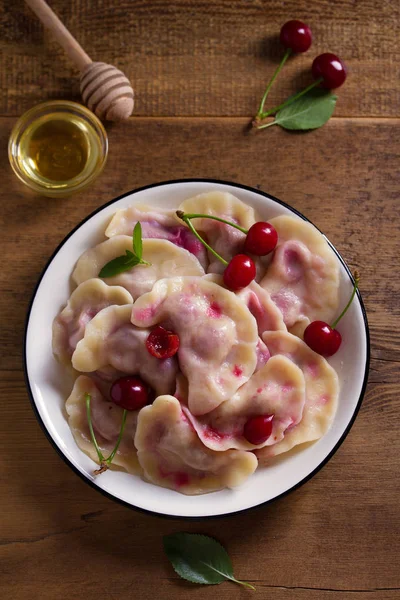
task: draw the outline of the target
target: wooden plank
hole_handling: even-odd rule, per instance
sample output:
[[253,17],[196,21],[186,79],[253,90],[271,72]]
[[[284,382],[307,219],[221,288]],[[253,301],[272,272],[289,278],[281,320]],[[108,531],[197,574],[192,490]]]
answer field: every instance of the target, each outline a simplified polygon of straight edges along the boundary
[[[396,474],[400,446],[390,407],[379,408],[379,388],[373,384],[365,401],[370,411],[362,410],[353,430],[335,457],[313,480],[287,497],[269,506],[233,518],[199,522],[158,519],[130,511],[101,496],[78,479],[60,460],[45,439],[28,408],[22,380],[11,373],[8,401],[3,417],[6,427],[1,439],[1,455],[5,465],[3,471],[7,484],[0,488],[0,499],[7,509],[0,540],[0,558],[3,572],[1,589],[17,598],[30,598],[39,587],[44,600],[60,597],[80,598],[83,590],[89,599],[102,590],[108,598],[119,598],[135,591],[140,598],[160,597],[165,598],[186,597],[190,590],[201,599],[211,592],[178,581],[162,553],[162,535],[176,531],[202,532],[219,538],[229,550],[238,576],[257,585],[257,597],[306,599],[330,598],[336,590],[339,598],[350,598],[394,599],[400,585],[397,560],[400,550],[399,538],[396,533],[400,525],[397,499],[398,485]],[[242,598],[242,591],[225,583],[218,590],[222,598]],[[399,384],[385,386],[392,399],[399,397]],[[379,435],[370,435],[375,426],[379,414]],[[85,569],[76,569],[77,564],[85,564]],[[381,441],[385,440],[384,461]]]
[[[399,160],[398,126],[394,120],[382,121],[334,120],[318,131],[305,134],[291,134],[276,127],[254,134],[245,134],[246,119],[133,119],[128,124],[109,127],[110,147],[109,161],[104,173],[91,189],[77,196],[63,200],[35,199],[26,194],[10,170],[6,171],[0,195],[2,206],[0,221],[4,228],[3,241],[3,255],[5,267],[1,273],[3,295],[0,306],[3,317],[3,330],[0,337],[3,369],[15,369],[20,360],[19,342],[21,338],[25,312],[34,285],[46,261],[56,246],[75,225],[95,208],[126,191],[157,181],[188,177],[208,177],[225,179],[259,187],[289,203],[309,217],[333,242],[352,268],[358,268],[362,274],[361,288],[368,311],[373,341],[373,358],[400,361],[398,278],[388,276],[388,269],[395,274],[398,263],[398,222],[399,212],[397,175]],[[0,122],[0,137],[4,148],[13,120],[4,117]],[[10,313],[9,298],[20,308]],[[30,260],[24,260],[27,251]]]
[[[314,34],[314,42],[310,51],[291,60],[270,95],[270,107],[280,102],[294,91],[308,84],[310,80],[309,70],[313,58],[320,53],[328,51],[338,54],[348,63],[350,74],[347,82],[339,92],[336,116],[399,116],[400,98],[400,49],[398,43],[398,25],[400,17],[400,4],[395,0],[366,0],[362,2],[319,0],[309,3],[290,0],[284,3],[262,0],[216,0],[212,3],[201,0],[168,0],[144,1],[120,0],[117,4],[90,0],[52,0],[51,5],[93,59],[115,64],[126,72],[136,91],[135,115],[198,115],[237,116],[254,114],[266,83],[282,54],[277,38],[281,25],[290,18],[300,18],[309,23]],[[3,56],[0,68],[0,115],[17,115],[39,102],[52,98],[80,99],[77,73],[62,51],[25,5],[6,1],[0,15],[0,51]]]
[[[393,600],[398,597],[400,582],[398,567],[399,545],[398,476],[400,444],[395,424],[400,407],[398,364],[400,360],[398,278],[389,276],[398,272],[398,202],[399,126],[396,120],[335,120],[313,134],[293,135],[274,127],[261,134],[245,134],[247,119],[138,119],[109,128],[110,160],[101,178],[87,191],[63,201],[28,196],[9,169],[4,168],[1,192],[2,269],[0,273],[0,394],[2,401],[0,456],[3,478],[0,488],[0,503],[4,508],[0,535],[1,593],[17,600],[39,597],[44,600],[63,599],[136,597],[141,599],[208,598],[212,590],[179,582],[162,554],[161,536],[170,532],[183,530],[214,535],[228,547],[238,577],[256,583],[255,597],[276,600],[327,600],[331,598],[363,600]],[[363,276],[361,288],[367,307],[372,335],[373,372],[363,407],[347,440],[326,467],[301,489],[272,505],[233,518],[199,522],[159,519],[124,509],[88,487],[60,460],[40,430],[29,404],[21,370],[21,342],[25,316],[32,289],[49,255],[71,228],[99,205],[126,191],[152,182],[183,177],[221,178],[260,187],[296,207],[312,219],[337,246],[352,267],[360,268]],[[217,589],[220,598],[243,598],[246,592],[227,583]],[[4,148],[14,119],[0,117],[0,142]]]

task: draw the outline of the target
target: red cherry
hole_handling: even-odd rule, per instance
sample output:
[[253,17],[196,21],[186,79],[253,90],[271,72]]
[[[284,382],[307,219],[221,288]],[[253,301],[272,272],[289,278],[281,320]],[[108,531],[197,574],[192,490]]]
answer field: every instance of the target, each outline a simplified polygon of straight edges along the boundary
[[276,229],[270,224],[266,222],[257,222],[251,226],[247,234],[244,247],[245,251],[258,256],[266,255],[275,249],[278,239],[278,235]]
[[180,341],[178,335],[160,326],[156,326],[149,335],[146,341],[146,348],[151,355],[159,359],[164,359],[169,358],[175,355],[179,349]]
[[309,347],[317,353],[325,357],[329,357],[337,352],[341,344],[342,338],[340,333],[335,329],[334,329],[328,324],[322,321],[314,321],[308,325],[304,332],[304,341]]
[[242,254],[238,254],[233,257],[224,271],[223,278],[225,285],[231,290],[235,291],[243,288],[250,284],[253,279],[254,281],[256,274],[256,269],[254,261],[246,255]]
[[345,82],[347,74],[347,70],[344,64],[336,55],[329,53],[324,53],[315,58],[312,64],[312,74],[315,79],[323,78],[321,85],[328,89],[332,89],[340,87]]
[[142,379],[136,376],[124,376],[115,381],[112,386],[110,392],[111,400],[117,405],[129,411],[139,410],[147,404],[149,399],[150,393],[149,387],[144,383]]
[[248,419],[244,427],[243,434],[248,442],[254,445],[259,445],[265,442],[270,436],[272,432],[274,415],[259,415]]
[[312,44],[312,34],[310,28],[302,22],[298,20],[290,20],[282,26],[280,34],[280,41],[284,47],[292,50],[293,52],[298,53],[306,52]]

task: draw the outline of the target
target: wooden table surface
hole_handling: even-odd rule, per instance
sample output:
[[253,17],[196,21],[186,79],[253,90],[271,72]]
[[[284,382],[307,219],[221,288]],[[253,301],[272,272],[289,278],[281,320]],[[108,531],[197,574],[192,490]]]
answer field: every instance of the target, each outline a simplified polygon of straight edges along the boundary
[[[129,75],[136,91],[135,115],[126,124],[109,125],[110,155],[106,170],[90,190],[65,200],[34,199],[26,194],[9,168],[6,150],[7,139],[17,116],[30,107],[49,98],[79,99],[77,73],[58,46],[21,1],[0,4],[0,127],[2,180],[0,185],[2,254],[0,311],[1,463],[0,597],[16,600],[86,600],[211,598],[217,592],[222,599],[263,598],[270,600],[393,600],[400,597],[399,432],[400,389],[398,371],[400,358],[399,327],[400,54],[399,45],[400,3],[396,0],[287,0],[200,0],[152,1],[54,0],[51,4],[93,58],[118,65]],[[121,193],[156,181],[192,177],[218,178],[256,186],[289,203],[312,219],[329,237],[349,263],[362,272],[361,289],[368,313],[372,345],[372,359],[368,388],[361,411],[347,439],[326,467],[303,487],[271,505],[233,518],[206,522],[166,520],[137,513],[110,501],[85,484],[62,462],[44,436],[30,407],[22,370],[22,344],[25,314],[37,279],[54,248],[75,225],[91,211]],[[347,83],[339,90],[335,115],[326,126],[311,133],[292,134],[277,127],[249,136],[244,130],[257,105],[267,79],[282,53],[276,38],[281,25],[291,17],[309,22],[315,36],[311,51],[290,61],[271,93],[271,105],[308,83],[311,59],[322,51],[336,52],[347,61],[350,72]],[[216,588],[192,586],[178,579],[162,552],[162,534],[183,530],[214,535],[229,549],[237,576],[256,584],[256,593],[225,583]]]

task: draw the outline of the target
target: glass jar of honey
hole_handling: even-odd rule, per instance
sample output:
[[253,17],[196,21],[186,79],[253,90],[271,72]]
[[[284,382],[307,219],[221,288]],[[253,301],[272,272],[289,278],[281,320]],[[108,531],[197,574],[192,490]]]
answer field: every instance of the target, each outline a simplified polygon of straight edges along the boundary
[[94,114],[82,105],[68,101],[49,101],[33,108],[20,117],[11,132],[8,149],[10,164],[19,179],[37,193],[53,197],[67,196],[88,186],[101,172],[106,162],[108,150],[107,134],[102,124]]

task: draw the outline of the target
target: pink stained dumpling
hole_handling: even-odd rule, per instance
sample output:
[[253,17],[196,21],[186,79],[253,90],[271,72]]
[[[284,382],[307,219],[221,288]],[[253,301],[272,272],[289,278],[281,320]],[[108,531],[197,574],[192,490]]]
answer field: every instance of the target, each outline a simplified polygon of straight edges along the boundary
[[301,337],[305,328],[311,321],[318,320],[330,322],[338,309],[339,273],[338,261],[323,235],[311,224],[300,219],[288,216],[281,216],[269,220],[278,232],[278,244],[266,273],[260,283],[263,288],[269,292],[273,301],[282,313],[284,321],[289,331]]
[[[65,308],[53,322],[53,344],[55,357],[81,372],[65,405],[69,426],[79,448],[94,460],[93,465],[83,456],[84,469],[95,470],[98,457],[89,432],[85,395],[91,395],[91,416],[95,435],[105,456],[112,451],[120,431],[123,409],[111,402],[110,390],[115,380],[127,375],[141,377],[149,387],[148,404],[140,410],[128,412],[127,426],[112,468],[142,475],[146,481],[185,494],[202,494],[240,485],[258,468],[269,464],[278,455],[327,434],[328,445],[339,396],[338,376],[323,357],[315,354],[301,339],[305,327],[314,318],[332,322],[338,312],[339,263],[323,235],[302,219],[286,216],[267,218],[278,231],[277,249],[266,256],[253,257],[257,271],[255,281],[235,293],[225,288],[222,274],[225,267],[205,248],[174,210],[137,205],[118,210],[105,230],[108,239],[85,251],[76,263],[71,279],[78,285]],[[223,218],[248,230],[258,219],[254,209],[239,200],[251,196],[245,191],[237,191],[238,197],[215,190],[188,199],[175,209]],[[209,218],[195,217],[192,222],[201,236],[227,260],[244,251],[245,233]],[[133,249],[132,233],[136,223],[141,222],[143,257],[150,265],[138,265],[105,280],[98,277],[103,265]],[[176,356],[162,361],[147,352],[146,338],[157,324],[173,331],[181,340]],[[110,473],[101,477],[110,480],[116,477]],[[104,228],[93,239],[102,239]],[[178,192],[177,203],[184,197]]]
[[[301,370],[290,360],[282,356],[276,356],[272,358],[243,385],[232,398],[222,404],[210,413],[201,417],[196,417],[191,414],[190,410],[184,407],[183,410],[204,444],[209,448],[218,451],[230,449],[252,450],[279,443],[284,437],[286,430],[300,422],[305,401],[305,381]],[[273,415],[271,435],[265,442],[256,446],[248,442],[243,435],[244,427],[248,419],[261,415]]]
[[259,338],[257,343],[256,350],[257,361],[256,365],[255,372],[259,371],[268,361],[271,356],[267,346],[261,338]]
[[112,306],[100,311],[86,327],[84,338],[79,342],[72,358],[73,367],[80,372],[88,373],[95,372],[104,380],[104,367],[110,376],[110,367],[120,373],[131,375],[138,375],[158,394],[171,393],[175,388],[175,381],[178,370],[178,363],[176,357],[160,360],[152,356],[147,350],[145,343],[151,329],[138,328],[133,325],[130,320],[133,304],[122,306]]
[[108,226],[105,233],[108,238],[112,237],[116,235],[132,235],[132,232],[137,222],[141,222],[142,234],[143,238],[163,239],[171,242],[179,247],[184,248],[195,256],[206,271],[208,264],[207,252],[203,244],[197,239],[195,235],[182,224],[178,223],[175,216],[175,211],[158,207],[150,207],[146,205],[136,204],[119,210],[115,213]]
[[189,407],[192,413],[198,415],[209,412],[228,399],[248,380],[254,371],[257,363],[256,348],[258,340],[256,321],[242,301],[232,293],[205,278],[181,277],[161,280],[156,283],[151,292],[140,297],[132,307],[132,323],[138,327],[148,327],[161,323],[179,335],[180,345],[177,355],[181,371],[187,377],[189,384]]
[[[283,320],[283,316],[280,310],[272,300],[269,293],[259,285],[256,281],[252,281],[249,285],[242,289],[235,292],[236,296],[242,300],[256,320],[260,337],[266,331],[270,331],[281,330],[286,331],[287,329]],[[222,275],[214,274],[205,274],[204,279],[214,282],[226,289]]]
[[[167,277],[186,276],[203,276],[205,271],[195,256],[186,250],[177,246],[166,240],[156,239],[143,239],[143,258],[148,264],[137,264],[130,269],[111,277],[104,278],[105,282],[110,285],[122,286],[129,291],[134,300],[144,293],[150,291],[157,280]],[[119,235],[109,239],[84,252],[78,260],[72,275],[73,279],[78,285],[90,278],[97,277],[104,266],[113,259],[124,255],[128,251],[132,251],[132,236]]]
[[119,286],[109,286],[98,279],[89,279],[77,287],[72,293],[66,306],[53,321],[52,338],[52,342],[53,352],[60,362],[68,365],[78,342],[83,338],[86,326],[95,315],[101,310],[111,305],[122,305],[132,303],[132,297],[127,290]]
[[[104,397],[95,383],[90,377],[81,375],[76,380],[72,391],[65,405],[69,424],[75,440],[80,449],[98,464],[98,457],[90,436],[87,414],[85,394],[89,394],[91,398],[91,411],[93,428],[96,436],[96,440],[104,456],[108,457],[113,450],[119,434],[122,421],[123,410],[110,402]],[[141,468],[137,459],[137,454],[133,439],[136,430],[137,412],[131,412],[127,414],[127,419],[123,437],[117,452],[113,460],[111,468],[120,467],[133,474],[141,474]]]
[[242,299],[257,322],[259,334],[260,335],[266,331],[272,331],[281,330],[286,331],[286,327],[281,312],[272,300],[268,292],[261,287],[257,282],[253,281],[245,288],[237,293],[238,297]]
[[134,442],[138,452],[138,458],[146,479],[157,485],[175,490],[190,495],[207,493],[225,488],[233,488],[242,484],[257,469],[257,460],[253,453],[235,450],[216,452],[204,446],[182,411],[179,401],[171,396],[165,395],[157,398],[153,404],[142,409],[139,414]]
[[287,451],[297,445],[319,439],[328,431],[336,412],[339,392],[339,384],[336,372],[323,357],[317,354],[306,345],[301,339],[287,332],[266,332],[263,336],[272,356],[285,356],[300,368],[304,376],[306,397],[302,418],[300,422],[292,427],[285,435],[284,440],[272,447],[267,447],[257,451],[257,456],[261,462],[267,462],[270,458]]

